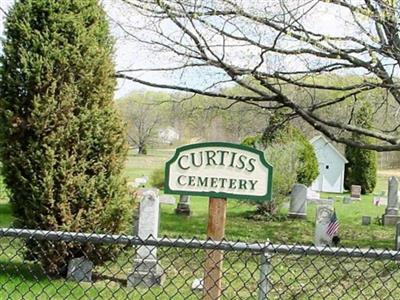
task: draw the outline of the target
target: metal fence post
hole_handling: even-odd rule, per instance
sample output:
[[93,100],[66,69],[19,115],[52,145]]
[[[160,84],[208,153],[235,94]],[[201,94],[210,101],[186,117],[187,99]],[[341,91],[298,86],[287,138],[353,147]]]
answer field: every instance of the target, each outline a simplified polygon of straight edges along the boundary
[[[260,300],[264,300],[268,299],[268,292],[270,288],[270,284],[268,279],[268,275],[271,271],[270,259],[271,255],[265,250],[259,255],[261,256],[260,261],[260,274],[259,291],[259,295],[258,299]],[[269,244],[269,242],[265,244]]]

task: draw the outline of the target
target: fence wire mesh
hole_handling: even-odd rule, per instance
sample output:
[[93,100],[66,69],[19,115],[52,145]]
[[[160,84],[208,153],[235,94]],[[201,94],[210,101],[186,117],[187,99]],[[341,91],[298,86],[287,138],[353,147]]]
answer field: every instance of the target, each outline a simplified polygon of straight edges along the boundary
[[[211,254],[223,252],[221,283],[221,299],[399,299],[400,268],[399,264],[400,256],[398,252],[385,250],[334,248],[322,248],[310,246],[233,242],[224,241],[220,242],[149,237],[146,241],[134,236],[87,234],[80,233],[41,231],[5,228],[0,230],[0,299],[208,299],[212,299],[206,288],[201,289],[204,278],[215,279],[209,274],[205,274],[205,262],[208,257],[219,257]],[[216,281],[210,288],[216,288]]]

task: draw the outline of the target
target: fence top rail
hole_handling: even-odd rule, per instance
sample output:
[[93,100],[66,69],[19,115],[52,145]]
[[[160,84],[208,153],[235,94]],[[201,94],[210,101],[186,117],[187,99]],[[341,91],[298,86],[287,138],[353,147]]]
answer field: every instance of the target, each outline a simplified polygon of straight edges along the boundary
[[190,239],[162,237],[158,238],[151,236],[144,238],[138,236],[88,233],[24,229],[10,228],[0,228],[0,237],[12,237],[26,239],[87,243],[102,244],[116,244],[138,246],[150,246],[205,249],[214,249],[228,251],[245,251],[258,253],[275,254],[310,255],[360,258],[369,258],[385,260],[400,260],[400,251],[395,251],[382,249],[364,248],[324,247],[318,247],[311,245],[297,245],[275,244],[268,242],[255,242],[251,243],[238,241],[230,241],[224,240],[220,241],[206,240],[202,240],[195,238]]

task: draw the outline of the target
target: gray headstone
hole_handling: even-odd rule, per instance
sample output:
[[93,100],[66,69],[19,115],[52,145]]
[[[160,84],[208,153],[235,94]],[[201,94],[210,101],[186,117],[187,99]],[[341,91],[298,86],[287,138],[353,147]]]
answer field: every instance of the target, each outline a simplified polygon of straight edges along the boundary
[[[157,260],[157,248],[154,246],[138,246],[134,261],[132,274],[128,275],[127,284],[128,286],[133,287],[139,285],[147,286],[148,287],[156,285],[161,285],[163,281],[163,272]],[[142,191],[142,198],[139,207],[139,215],[137,225],[137,233],[138,237],[144,240],[150,237],[157,238],[159,226],[159,217],[160,207],[158,191],[152,189]]]
[[176,210],[175,208],[175,213],[181,215],[189,216],[191,215],[190,202],[190,196],[186,195],[180,195],[180,198]]
[[362,216],[362,225],[370,225],[371,223],[371,217],[369,216]]
[[359,185],[351,185],[351,197],[356,199],[360,199],[361,197],[361,186]]
[[396,225],[396,229],[395,244],[395,250],[400,250],[400,223],[397,223]]
[[387,207],[383,216],[383,224],[386,225],[396,225],[399,220],[400,220],[398,216],[398,189],[399,183],[397,178],[395,177],[390,177],[388,181],[388,188]]
[[333,207],[334,200],[330,198],[328,199],[308,199],[307,202],[309,203],[313,203],[317,205],[325,205]]
[[351,197],[346,196],[344,197],[343,198],[343,204],[350,204],[352,202]]
[[307,188],[305,185],[301,184],[295,184],[292,189],[290,197],[290,201],[289,216],[291,218],[306,218],[307,214]]
[[176,200],[175,197],[174,197],[170,195],[164,195],[166,194],[162,195],[159,198],[160,203],[163,204],[174,205],[176,204]]
[[333,213],[333,209],[331,206],[327,205],[321,205],[317,206],[316,214],[315,235],[315,240],[314,244],[317,246],[324,246],[328,245],[331,246],[332,244],[332,237],[327,234],[327,229],[330,222],[331,217]]
[[91,261],[84,257],[79,257],[81,258],[74,258],[70,260],[68,264],[67,279],[68,279],[79,282],[91,282],[92,280],[92,274],[93,264]]

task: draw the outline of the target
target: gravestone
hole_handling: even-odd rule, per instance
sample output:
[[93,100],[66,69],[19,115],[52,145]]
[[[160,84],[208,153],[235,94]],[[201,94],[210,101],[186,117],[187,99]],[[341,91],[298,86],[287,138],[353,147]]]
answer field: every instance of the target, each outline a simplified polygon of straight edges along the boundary
[[68,264],[67,279],[68,279],[79,282],[92,282],[92,274],[93,264],[91,261],[84,257],[79,257],[81,258],[74,258],[70,260]]
[[351,197],[346,196],[344,197],[343,198],[343,204],[350,204],[352,202]]
[[395,245],[395,250],[399,251],[400,249],[400,223],[397,223],[396,226],[396,230]]
[[395,177],[390,177],[388,181],[388,188],[387,207],[383,216],[383,225],[396,225],[399,220],[400,220],[398,214],[398,189],[399,183],[397,178]]
[[333,210],[332,206],[328,205],[321,205],[317,206],[316,214],[315,235],[315,240],[314,242],[315,246],[331,246],[332,244],[332,237],[327,234],[328,225],[330,222],[331,217],[334,211]]
[[[130,287],[134,287],[138,285],[141,285],[149,287],[162,284],[164,278],[162,269],[157,260],[157,248],[154,246],[139,246],[137,250],[133,265],[133,269],[132,273],[128,275],[127,284]],[[138,237],[144,240],[150,237],[157,238],[158,234],[160,205],[159,200],[158,190],[150,189],[141,191],[142,196],[139,207],[139,214],[137,224],[137,233]]]
[[307,199],[320,199],[320,193],[316,191],[314,191],[310,188],[308,188],[307,191]]
[[362,216],[362,225],[370,225],[371,223],[371,217],[369,216]]
[[309,203],[312,203],[316,205],[327,205],[333,207],[334,200],[331,198],[327,198],[329,199],[307,199],[308,204]]
[[164,195],[166,194],[159,196],[159,201],[161,204],[174,205],[176,204],[176,200],[175,197],[174,197],[170,195]]
[[361,200],[361,186],[359,185],[351,185],[351,196],[352,200]]
[[306,218],[307,216],[306,212],[307,208],[307,188],[305,185],[301,184],[295,184],[292,189],[290,197],[290,205],[289,212],[288,216],[291,218]]
[[189,216],[191,215],[190,202],[190,196],[186,195],[180,195],[180,198],[176,210],[175,208],[175,213],[181,215]]

